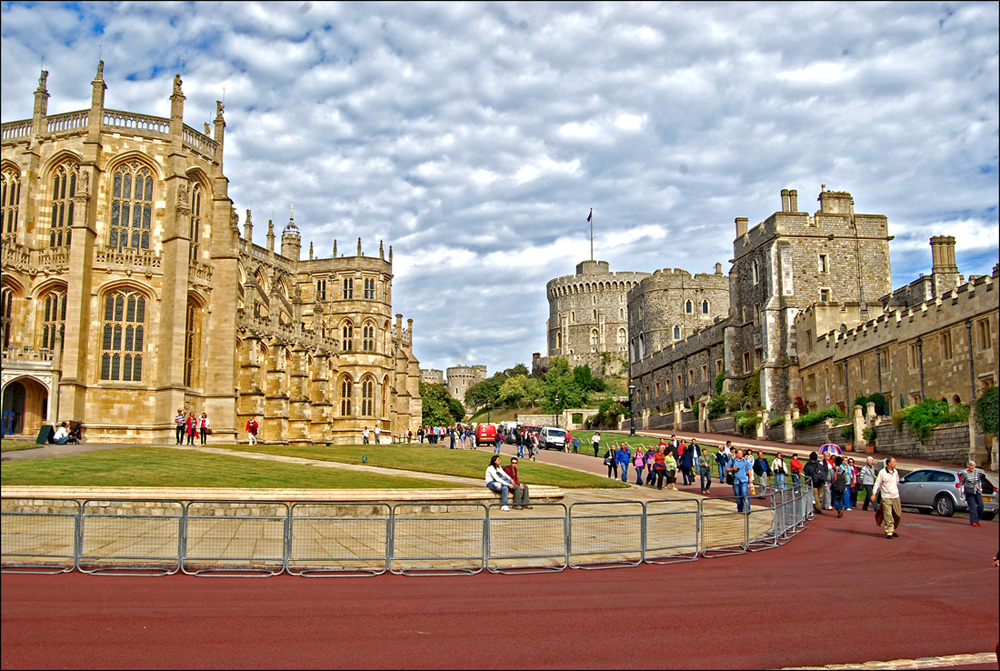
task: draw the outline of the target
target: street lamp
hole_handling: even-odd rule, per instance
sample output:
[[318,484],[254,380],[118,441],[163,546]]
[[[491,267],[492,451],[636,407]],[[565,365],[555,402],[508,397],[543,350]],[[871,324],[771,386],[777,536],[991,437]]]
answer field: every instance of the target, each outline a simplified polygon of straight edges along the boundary
[[559,400],[560,400],[558,396],[555,397],[555,402],[556,412],[554,417],[555,421],[555,425],[557,429],[559,425],[559,419],[558,415],[559,411]]
[[635,385],[630,383],[628,388],[629,392],[629,399],[630,427],[630,437],[636,437],[635,426],[635,419],[633,411],[633,397],[635,389]]
[[487,405],[488,413],[488,423],[491,423],[490,419],[491,415],[490,416],[491,408],[491,402],[488,401]]

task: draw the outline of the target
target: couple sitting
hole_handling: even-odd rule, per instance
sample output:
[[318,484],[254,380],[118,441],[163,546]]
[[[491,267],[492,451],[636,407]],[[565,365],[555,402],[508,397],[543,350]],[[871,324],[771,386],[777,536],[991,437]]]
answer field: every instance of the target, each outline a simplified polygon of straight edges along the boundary
[[511,457],[509,466],[501,468],[499,464],[501,458],[500,455],[492,455],[490,464],[486,470],[485,482],[487,487],[493,491],[501,494],[501,511],[509,511],[508,500],[509,491],[514,490],[514,509],[532,508],[527,485],[520,483],[517,472],[517,457]]

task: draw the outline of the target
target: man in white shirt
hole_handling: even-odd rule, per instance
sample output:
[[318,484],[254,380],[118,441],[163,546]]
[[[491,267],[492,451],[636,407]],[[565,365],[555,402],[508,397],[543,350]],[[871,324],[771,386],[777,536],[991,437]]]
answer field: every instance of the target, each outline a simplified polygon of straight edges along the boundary
[[374,432],[375,444],[378,445],[380,444],[380,440],[381,430],[380,428],[377,424],[374,429]]
[[898,488],[899,476],[896,466],[896,461],[894,457],[889,457],[886,462],[886,467],[878,473],[874,486],[874,493],[870,500],[873,505],[877,495],[881,494],[883,520],[885,525],[886,538],[891,539],[899,536],[895,531],[901,520],[901,508]]
[[68,439],[68,427],[67,422],[62,422],[60,426],[56,430],[53,436],[52,442],[56,444],[65,444]]

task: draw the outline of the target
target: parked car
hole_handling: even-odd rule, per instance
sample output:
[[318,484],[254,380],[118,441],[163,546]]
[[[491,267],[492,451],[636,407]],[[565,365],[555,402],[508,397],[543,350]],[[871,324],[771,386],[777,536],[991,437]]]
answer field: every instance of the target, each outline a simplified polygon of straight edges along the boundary
[[[918,509],[922,513],[929,514],[934,511],[945,517],[951,516],[957,511],[968,511],[968,506],[965,500],[960,479],[960,472],[937,468],[923,468],[911,472],[900,480],[899,489],[901,506]],[[998,481],[980,469],[976,469],[982,478],[984,510],[983,519],[991,520],[996,516],[998,509]]]
[[566,442],[566,431],[555,427],[542,427],[539,437],[539,448],[565,450]]

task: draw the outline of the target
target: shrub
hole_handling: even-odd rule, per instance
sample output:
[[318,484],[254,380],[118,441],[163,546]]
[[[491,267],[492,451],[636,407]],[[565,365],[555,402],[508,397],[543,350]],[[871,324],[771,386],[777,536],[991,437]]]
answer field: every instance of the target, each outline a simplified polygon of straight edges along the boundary
[[887,416],[889,413],[889,403],[887,398],[882,394],[877,392],[867,396],[860,395],[856,398],[854,404],[863,406],[861,408],[866,408],[868,402],[874,403],[875,413],[881,416]]
[[792,425],[797,429],[802,429],[811,427],[829,418],[846,418],[847,416],[836,407],[830,407],[828,408],[808,413],[799,417]]
[[773,428],[780,425],[784,423],[784,417],[783,416],[779,417],[772,418],[769,422],[769,428]]
[[761,424],[762,418],[757,414],[760,408],[737,412],[734,417],[736,427],[740,434],[748,437],[752,437],[756,436],[757,427]]
[[997,387],[990,387],[977,402],[976,407],[976,421],[979,428],[984,434],[988,435],[997,436],[1000,422],[1000,389]]
[[863,436],[866,442],[870,444],[874,444],[877,438],[877,433],[875,427],[866,427],[863,431]]
[[904,425],[908,426],[918,437],[921,443],[929,436],[931,430],[941,424],[967,421],[970,413],[970,406],[963,404],[950,405],[945,401],[933,399],[927,399],[919,404],[904,408],[896,412],[893,416],[893,426],[900,431]]
[[845,440],[850,441],[854,440],[855,432],[853,424],[848,424],[841,428],[840,433],[841,437]]

